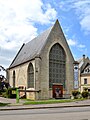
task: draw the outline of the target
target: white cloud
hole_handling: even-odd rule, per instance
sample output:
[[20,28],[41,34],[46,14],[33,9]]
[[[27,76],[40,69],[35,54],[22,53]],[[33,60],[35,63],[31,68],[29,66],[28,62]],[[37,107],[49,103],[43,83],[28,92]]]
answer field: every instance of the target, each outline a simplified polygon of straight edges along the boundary
[[67,41],[70,46],[74,46],[78,44],[77,43],[75,40],[69,39]]
[[[44,4],[42,0],[0,0],[0,58],[2,57],[1,55],[3,50],[5,50],[5,52],[4,51],[3,56],[7,55],[5,53],[6,52],[8,56],[8,52],[6,51],[11,50],[15,55],[15,52],[22,44],[27,42],[29,41],[38,35],[37,31],[39,30],[35,27],[35,23],[43,24],[44,25],[52,23],[56,20],[57,13],[55,9],[49,4]],[[3,59],[0,59],[0,64],[3,63],[7,64],[5,63]],[[10,56],[9,58],[11,59]],[[8,60],[8,57],[7,58]]]
[[85,30],[86,35],[87,34],[90,33],[90,15],[88,15],[84,17],[80,22],[82,29]]
[[79,47],[77,48],[85,48],[86,46],[81,44],[77,46]]
[[[0,0],[0,43],[5,43],[3,47],[8,49],[12,49],[15,45],[15,47],[24,42],[29,42],[25,40],[29,40],[31,39],[37,35],[37,28],[35,28],[34,23],[47,24],[48,24],[54,20],[55,20],[57,14],[54,8],[52,8],[50,4],[49,4],[44,7],[43,2],[40,0],[31,1],[29,0]],[[30,37],[29,38],[29,39],[26,38]],[[7,42],[8,41],[10,42]]]
[[81,28],[86,32],[84,33],[89,33],[90,35],[90,0],[82,0],[84,1],[80,0],[74,3],[74,7],[76,11],[76,13],[78,16],[80,20],[80,22]]
[[90,0],[67,0],[66,2],[62,1],[61,3],[60,1],[60,8],[65,11],[67,12],[68,10],[68,12],[73,9],[78,17],[80,25],[81,25],[81,28],[86,32],[84,33],[90,34]]
[[74,47],[80,51],[80,52],[87,53],[87,49],[85,45],[83,44],[81,44],[75,40],[71,39],[68,39],[67,41],[70,47]]

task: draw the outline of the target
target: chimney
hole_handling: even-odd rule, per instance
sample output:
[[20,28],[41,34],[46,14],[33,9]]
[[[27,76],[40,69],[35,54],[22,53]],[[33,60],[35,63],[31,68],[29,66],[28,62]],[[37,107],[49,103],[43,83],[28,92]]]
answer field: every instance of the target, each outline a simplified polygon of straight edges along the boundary
[[85,55],[83,55],[83,62],[85,62]]

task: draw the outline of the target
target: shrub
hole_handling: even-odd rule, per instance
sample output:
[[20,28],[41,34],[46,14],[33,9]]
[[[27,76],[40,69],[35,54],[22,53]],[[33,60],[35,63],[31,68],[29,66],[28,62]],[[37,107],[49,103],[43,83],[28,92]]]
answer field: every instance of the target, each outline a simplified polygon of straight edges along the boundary
[[18,88],[9,88],[7,92],[8,92],[8,97],[11,98],[16,98],[16,89]]
[[84,98],[88,98],[89,94],[89,92],[87,91],[83,91],[82,94],[83,99]]
[[74,99],[77,99],[78,97],[79,94],[80,96],[80,92],[76,90],[75,90],[73,91],[72,92],[73,97],[74,95]]
[[16,88],[8,88],[4,94],[3,92],[3,96],[7,98],[16,98]]
[[2,89],[4,90],[0,90],[0,96],[4,96],[3,95],[6,91],[6,89]]
[[85,91],[87,91],[89,89],[85,87],[84,90]]

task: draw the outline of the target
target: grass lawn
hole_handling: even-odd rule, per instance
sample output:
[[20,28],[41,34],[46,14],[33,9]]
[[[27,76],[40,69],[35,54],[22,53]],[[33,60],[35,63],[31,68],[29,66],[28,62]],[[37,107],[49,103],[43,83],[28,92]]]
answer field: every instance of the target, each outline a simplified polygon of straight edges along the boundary
[[3,106],[7,106],[9,104],[7,103],[0,103],[0,107]]
[[50,100],[39,100],[35,101],[27,100],[24,104],[24,105],[35,104],[47,104],[60,103],[72,102],[84,100],[86,99],[72,99],[74,100],[70,99],[52,99]]

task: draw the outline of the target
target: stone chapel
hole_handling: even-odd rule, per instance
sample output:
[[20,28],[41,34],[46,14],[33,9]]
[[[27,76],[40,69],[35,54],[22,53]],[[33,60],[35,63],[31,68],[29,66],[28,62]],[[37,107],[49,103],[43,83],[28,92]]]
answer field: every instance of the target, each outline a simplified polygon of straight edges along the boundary
[[7,70],[7,75],[9,82],[12,87],[20,87],[23,89],[25,89],[31,91],[26,93],[28,99],[38,100],[42,99],[46,99],[62,97],[63,98],[68,97],[70,96],[73,89],[74,83],[73,81],[74,77],[73,67],[74,59],[71,52],[65,37],[61,27],[58,20],[56,20],[55,24],[47,30],[42,33],[38,36],[29,42],[25,44],[22,45],[16,56]]

